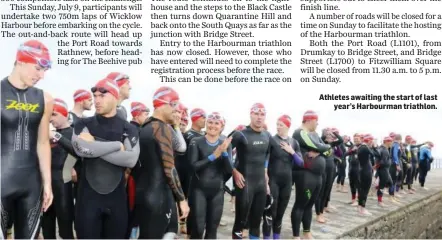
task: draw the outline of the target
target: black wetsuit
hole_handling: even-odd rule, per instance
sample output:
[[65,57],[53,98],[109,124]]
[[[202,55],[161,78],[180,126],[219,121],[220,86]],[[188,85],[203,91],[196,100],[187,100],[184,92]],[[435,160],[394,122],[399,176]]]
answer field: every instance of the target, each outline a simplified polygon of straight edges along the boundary
[[125,107],[121,105],[120,105],[118,106],[117,107],[117,116],[127,121],[127,111]]
[[[77,175],[77,182],[74,182],[73,185],[73,197],[75,200],[77,195],[79,182],[80,178],[81,171],[81,167],[82,161],[79,160],[78,162],[77,160],[73,168],[75,171]],[[78,122],[81,118],[76,115],[75,113],[71,112],[69,112],[68,117],[70,124],[71,122],[71,127],[74,128],[76,122]]]
[[390,154],[392,161],[392,163],[390,167],[390,175],[392,179],[393,184],[392,185],[389,189],[389,194],[393,197],[396,190],[397,188],[398,190],[398,182],[400,178],[400,169],[398,172],[398,168],[401,169],[402,162],[401,161],[402,152],[400,147],[400,143],[394,142],[392,147],[390,149]]
[[371,160],[377,151],[375,148],[371,148],[365,144],[361,144],[358,149],[357,154],[360,165],[360,171],[359,175],[360,179],[360,184],[358,192],[359,192],[359,199],[358,197],[359,206],[365,207],[369,191],[371,186],[373,174],[373,169],[372,165]]
[[57,132],[61,134],[62,137],[57,141],[52,141],[51,146],[51,152],[52,160],[51,164],[52,174],[51,172],[52,180],[52,189],[54,197],[53,202],[49,209],[43,214],[42,223],[42,231],[45,239],[57,239],[56,230],[56,221],[57,219],[60,238],[66,239],[74,239],[73,231],[74,211],[72,181],[65,182],[63,176],[63,172],[65,165],[65,163],[69,155],[76,156],[71,142],[73,131],[74,130],[70,127],[62,129],[57,129]]
[[172,141],[173,135],[173,129],[161,120],[151,117],[147,121],[142,127],[140,131],[140,162],[141,166],[139,175],[136,181],[136,186],[137,190],[136,195],[135,213],[139,219],[140,233],[139,239],[161,239],[168,229],[172,212],[172,208],[176,207],[175,203],[185,200],[185,196],[180,183],[178,174],[175,168],[174,153]]
[[265,177],[265,170],[268,164],[270,144],[271,135],[267,131],[257,132],[249,126],[245,129],[234,133],[232,140],[232,148],[236,148],[237,156],[235,164],[237,169],[243,176],[245,180],[245,187],[242,189],[235,187],[235,219],[232,231],[232,239],[242,239],[242,231],[248,223],[250,238],[258,238],[260,235],[260,225],[266,202],[267,190],[267,185]]
[[425,144],[420,144],[418,145],[410,145],[411,154],[411,158],[412,172],[411,185],[417,179],[418,171],[418,158],[419,148]]
[[[185,197],[188,198],[188,193],[192,176],[192,169],[188,153],[188,148],[186,153],[177,153],[175,162],[180,181]],[[187,147],[193,138],[198,137],[204,136],[204,132],[200,132],[190,129],[183,134]],[[187,234],[191,234],[190,233],[192,229],[191,222],[190,217],[189,219],[181,220],[182,222],[180,224],[186,223]],[[179,213],[173,210],[172,212],[173,218]],[[189,207],[192,208],[191,204],[189,201]],[[173,220],[172,223],[175,227],[175,222]],[[189,218],[191,214],[193,213],[189,213]],[[174,227],[172,227],[172,231],[173,229]]]
[[392,186],[393,183],[390,174],[390,170],[391,160],[390,153],[387,147],[383,146],[381,146],[379,150],[380,150],[380,157],[377,163],[379,166],[378,170],[377,168],[377,172],[379,179],[379,184],[377,192],[378,200],[378,201],[382,201],[383,192],[384,188],[388,187],[388,188]]
[[349,175],[348,173],[350,189],[351,192],[352,200],[355,200],[357,195],[360,183],[359,173],[360,171],[360,166],[357,153],[357,150],[360,145],[353,145],[351,142],[349,148],[347,151],[344,155],[350,157],[348,158],[349,164]]
[[27,239],[34,238],[38,228],[41,214],[42,201],[42,183],[37,152],[38,129],[45,110],[44,94],[42,90],[33,87],[23,90],[17,89],[10,84],[6,77],[1,82],[1,165],[1,220],[2,234],[6,239],[7,225],[14,225],[14,235],[15,239]]
[[[299,143],[304,162],[304,168],[301,168],[293,172],[295,180],[296,194],[296,199],[292,209],[291,218],[293,236],[296,237],[300,236],[300,226],[302,221],[304,232],[310,232],[310,230],[312,219],[312,208],[320,192],[322,183],[322,175],[324,174],[326,166],[325,157],[331,154],[331,145],[323,144],[318,134],[314,132],[309,133],[305,130],[300,128],[294,131],[293,136]],[[320,154],[315,158],[311,158],[306,154],[310,151],[316,152]]]
[[[127,238],[129,238],[133,228],[138,226],[138,222],[136,218],[135,220],[135,215],[133,209],[130,209],[130,206],[128,206],[129,208],[129,215],[128,220],[129,218],[128,225]],[[131,169],[130,176],[134,181],[135,183],[135,180],[138,176],[139,175],[140,167],[141,166],[139,161],[137,161],[137,164]],[[132,121],[129,122],[138,129],[140,129],[141,125],[138,122]],[[129,182],[130,180],[128,179],[127,187],[128,201],[129,199],[128,204],[131,199],[130,198],[130,194]]]
[[[334,154],[330,154],[329,156],[325,157],[326,161],[326,168],[324,173],[322,177],[322,182],[320,194],[315,203],[315,209],[317,215],[323,214],[325,206],[326,207],[330,199],[332,189],[334,180],[336,173],[336,169],[335,158]],[[327,143],[333,148],[338,146],[342,144],[343,140],[341,136],[335,133],[334,134],[338,140],[331,143]],[[326,143],[325,140],[325,136],[322,136],[322,143]]]
[[347,165],[345,153],[347,152],[347,150],[344,143],[343,143],[338,146],[339,149],[335,150],[338,152],[342,153],[341,156],[338,156],[338,154],[334,154],[342,160],[337,164],[338,171],[337,181],[336,183],[341,185],[343,186],[345,181],[346,175],[346,171]]
[[[96,114],[95,116],[82,119],[75,124],[73,139],[72,139],[75,152],[83,159],[81,178],[79,184],[76,208],[75,226],[77,237],[81,239],[117,238],[121,239],[126,237],[128,222],[127,194],[125,184],[124,173],[126,168],[132,168],[135,164],[138,158],[139,151],[138,136],[138,130],[133,125],[117,116],[107,118]],[[92,142],[83,140],[78,137],[83,132],[89,132],[96,140]],[[124,144],[125,151],[121,151],[121,144]]]
[[220,139],[213,143],[209,142],[205,136],[193,138],[189,146],[189,157],[190,163],[193,169],[193,174],[190,186],[189,195],[189,203],[192,207],[192,215],[190,216],[192,224],[192,228],[190,235],[190,239],[202,239],[204,234],[204,239],[217,239],[217,229],[220,223],[223,210],[224,200],[224,173],[232,173],[231,152],[231,147],[225,152],[217,158],[213,154],[217,147],[224,141],[225,137],[220,137]]
[[291,196],[293,159],[293,156],[281,148],[280,143],[285,142],[291,146],[300,157],[301,155],[299,144],[296,140],[290,137],[284,139],[277,135],[275,135],[271,140],[270,151],[270,155],[268,168],[269,184],[270,190],[273,197],[273,204],[270,209],[265,210],[263,221],[263,233],[264,237],[270,237],[271,231],[273,228],[273,234],[277,237],[281,233],[281,229],[283,217]]

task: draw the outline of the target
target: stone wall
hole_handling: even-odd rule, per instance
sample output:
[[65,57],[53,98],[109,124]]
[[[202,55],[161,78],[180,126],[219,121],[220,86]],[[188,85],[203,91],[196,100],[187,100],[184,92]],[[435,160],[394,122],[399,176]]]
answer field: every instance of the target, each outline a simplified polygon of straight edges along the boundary
[[390,239],[431,239],[440,238],[442,233],[442,192],[440,192],[407,206],[405,206],[391,213],[378,218],[350,231],[346,232],[337,238],[347,238]]

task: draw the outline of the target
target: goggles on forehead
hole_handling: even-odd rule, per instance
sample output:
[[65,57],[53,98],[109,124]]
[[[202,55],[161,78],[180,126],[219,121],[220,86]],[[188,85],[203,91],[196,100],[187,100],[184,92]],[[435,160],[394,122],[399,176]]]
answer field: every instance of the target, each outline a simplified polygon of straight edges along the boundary
[[37,64],[42,67],[45,68],[51,68],[52,64],[52,63],[50,60],[35,56],[43,54],[43,51],[40,49],[38,49],[31,47],[23,45],[21,45],[18,50],[22,52],[35,60],[36,60]]
[[206,118],[207,117],[205,113],[201,111],[196,111],[198,112],[191,113],[191,117],[201,117]]
[[266,112],[265,108],[253,107],[251,110],[252,113],[266,113]]
[[222,121],[223,121],[223,119],[221,115],[217,114],[211,114],[207,116],[208,121],[209,120]]
[[98,91],[99,92],[103,94],[110,92],[105,88],[101,87],[92,87],[91,90],[92,93],[94,93]]
[[129,80],[129,76],[125,74],[120,74],[118,75],[114,78],[115,83],[116,82],[123,80]]

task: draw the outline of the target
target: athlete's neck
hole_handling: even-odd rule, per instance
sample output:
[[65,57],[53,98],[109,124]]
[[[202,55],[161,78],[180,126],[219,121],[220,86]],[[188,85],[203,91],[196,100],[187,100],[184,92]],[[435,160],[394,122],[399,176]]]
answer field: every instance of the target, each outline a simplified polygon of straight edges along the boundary
[[315,131],[311,131],[309,127],[305,124],[302,124],[301,128],[307,131],[308,132],[313,132]]
[[166,120],[162,113],[157,110],[154,110],[154,114],[153,112],[152,117],[160,120],[165,123],[166,123]]
[[69,127],[72,125],[67,121],[59,127],[58,130],[64,129]]
[[288,133],[278,133],[278,136],[283,139],[287,139],[288,137]]
[[106,118],[110,118],[116,116],[117,113],[116,108],[113,108],[110,112],[102,115],[101,116]]
[[196,132],[201,133],[202,131],[201,130],[203,129],[194,124],[192,124],[191,129]]
[[118,101],[118,106],[120,106],[125,99],[125,98],[120,95]]
[[250,123],[250,127],[253,128],[251,129],[257,132],[259,132],[263,131],[263,128],[259,128],[251,124]]
[[214,143],[219,139],[219,135],[212,135],[206,134],[205,136],[208,142],[213,143]]
[[75,103],[74,107],[71,112],[75,114],[77,117],[82,118],[84,110],[82,106],[81,107],[81,103]]
[[21,81],[20,77],[15,67],[14,69],[8,78],[9,83],[13,86],[18,89],[26,89],[29,87],[22,81]]

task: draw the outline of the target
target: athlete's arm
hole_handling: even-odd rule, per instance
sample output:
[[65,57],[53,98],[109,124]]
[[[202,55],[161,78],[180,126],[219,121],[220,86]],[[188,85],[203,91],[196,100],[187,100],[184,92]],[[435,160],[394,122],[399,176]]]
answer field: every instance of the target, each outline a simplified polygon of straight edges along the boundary
[[172,139],[173,133],[169,126],[158,122],[153,122],[152,126],[154,130],[154,136],[160,148],[160,154],[165,175],[167,179],[168,184],[172,191],[177,202],[180,202],[186,199],[185,198],[174,162],[174,152],[172,144]]
[[[181,153],[185,153],[187,149],[186,142],[179,128],[173,128],[174,135],[173,138],[173,149],[177,152]],[[172,126],[171,127],[172,129]]]
[[231,140],[232,149],[236,148],[237,146],[241,144],[246,143],[246,141],[247,141],[245,136],[243,132],[242,134],[242,131],[235,131],[235,132],[232,136],[232,142]]
[[121,148],[121,142],[117,141],[108,142],[92,141],[87,141],[80,138],[80,133],[89,133],[88,129],[81,118],[74,126],[74,131],[72,137],[72,144],[76,154],[80,157],[89,158],[95,158],[100,157],[113,152],[119,151]]
[[329,144],[333,147],[338,146],[343,143],[343,138],[337,133],[333,133],[334,135],[337,139],[337,140]]
[[415,148],[419,148],[424,145],[426,144],[424,143],[416,145],[410,145],[410,150],[414,149]]
[[215,155],[213,154],[203,158],[200,158],[199,153],[198,146],[196,140],[199,138],[193,138],[190,142],[189,146],[188,155],[190,163],[195,173],[196,173],[205,168],[213,161],[216,159]]
[[366,159],[368,160],[370,156],[370,152],[369,148],[365,145],[364,145],[360,147],[357,154],[359,160],[360,159]]
[[[101,156],[102,159],[106,161],[115,165],[123,167],[132,168],[134,167],[139,157],[140,149],[138,138],[139,137],[129,137],[124,140],[124,143],[125,151],[119,151],[115,152],[105,155]],[[129,139],[133,139],[134,140],[129,140]]]
[[37,149],[37,153],[39,161],[39,166],[43,183],[44,184],[51,184],[51,150],[50,143],[49,130],[50,118],[52,114],[53,104],[53,97],[45,92],[44,95],[44,112],[38,128]]
[[74,156],[77,157],[77,154],[76,154],[72,145],[71,139],[72,139],[73,130],[74,129],[70,128],[69,129],[66,133],[62,134],[61,133],[61,137],[58,141],[58,142],[65,151]]
[[300,141],[302,141],[302,144],[308,148],[310,150],[321,153],[324,153],[330,150],[330,145],[325,144],[321,143],[315,139],[311,137],[309,133],[307,131],[303,130],[300,131],[300,137],[301,135]]
[[231,174],[233,170],[232,153],[232,148],[230,144],[226,152],[223,152],[222,157],[225,164],[224,167],[225,165],[224,169],[225,173]]

